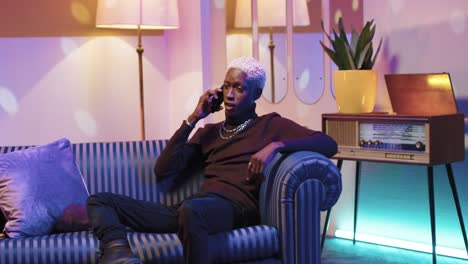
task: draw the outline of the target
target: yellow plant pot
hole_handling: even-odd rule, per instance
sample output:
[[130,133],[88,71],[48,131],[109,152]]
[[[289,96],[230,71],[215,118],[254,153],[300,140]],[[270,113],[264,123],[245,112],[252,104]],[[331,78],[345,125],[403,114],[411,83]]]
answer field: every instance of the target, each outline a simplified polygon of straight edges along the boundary
[[372,112],[374,108],[377,88],[377,72],[373,70],[338,70],[333,72],[334,88],[339,113],[367,113]]

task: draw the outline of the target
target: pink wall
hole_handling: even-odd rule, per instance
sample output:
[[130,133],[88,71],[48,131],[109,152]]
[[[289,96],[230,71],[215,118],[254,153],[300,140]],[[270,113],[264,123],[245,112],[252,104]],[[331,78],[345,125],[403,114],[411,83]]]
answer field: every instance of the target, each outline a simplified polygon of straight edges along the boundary
[[[62,137],[67,137],[74,142],[93,141],[130,140],[140,138],[137,59],[135,31],[96,29],[94,25],[96,2],[79,0],[65,1],[45,0],[36,5],[24,0],[3,2],[0,11],[0,20],[5,27],[0,28],[0,145],[35,144],[44,143]],[[168,89],[162,89],[168,86],[167,37],[163,31],[144,32],[143,44],[145,51],[143,59],[148,138],[166,138],[169,132],[167,125],[161,127],[159,123],[169,121],[169,117],[156,107],[169,108]]]
[[[66,137],[75,142],[137,139],[139,135],[138,114],[139,116],[137,58],[135,50],[135,37],[72,37],[22,38],[9,37],[0,39],[0,128],[0,145],[44,143],[60,137]],[[155,94],[167,93],[165,90],[157,91],[162,85],[156,86],[155,83],[163,84],[167,82],[166,64],[165,45],[164,36],[149,36],[144,38],[145,54],[144,65],[147,105],[147,114],[150,118],[148,122],[148,133],[150,137],[163,137],[168,131],[156,131],[153,122],[155,116],[164,121],[165,116],[157,113],[154,105],[167,105],[167,101]]]
[[463,0],[456,0],[442,1],[432,0],[410,1],[399,0],[397,1],[364,1],[364,19],[368,20],[374,18],[377,26],[376,38],[383,38],[383,49],[376,68],[380,73],[379,86],[379,93],[377,103],[379,109],[387,110],[391,108],[382,74],[392,73],[450,72],[456,97],[460,99],[468,97],[468,90],[466,86],[468,82],[467,67],[465,61],[465,44],[468,40],[468,2]]
[[198,96],[202,93],[203,89],[202,61],[203,57],[202,51],[202,38],[200,30],[201,26],[200,7],[200,1],[196,0],[179,6],[179,14],[181,27],[176,30],[168,32],[168,58],[170,82],[169,81],[170,96],[167,98],[173,108],[167,113],[170,117],[169,128],[172,132],[180,126],[182,120],[186,119],[198,102]]
[[[4,19],[8,15],[25,23],[31,23],[30,30],[19,22],[15,28],[0,29],[0,145],[42,144],[65,136],[74,142],[128,140],[140,139],[137,55],[135,51],[136,43],[136,32],[117,30],[98,30],[94,27],[95,3],[74,0],[66,4],[56,5],[54,1],[48,0],[43,5],[51,7],[39,9],[52,20],[40,19],[33,10],[23,10],[24,2],[10,2],[0,13]],[[225,44],[224,1],[185,1],[179,5],[180,29],[168,31],[145,32],[143,37],[146,131],[148,139],[168,138],[180,124],[193,110],[201,94],[207,89],[211,89],[223,80],[226,62]],[[60,26],[50,22],[60,20]],[[21,20],[22,15],[29,19]]]
[[[135,51],[136,38],[127,31],[106,31],[105,36],[100,36],[94,27],[94,7],[76,0],[67,5],[54,6],[47,12],[56,19],[55,12],[62,12],[66,27],[52,27],[48,32],[46,26],[35,26],[36,30],[24,31],[24,27],[18,28],[16,37],[14,31],[0,32],[4,37],[0,38],[0,145],[31,144],[44,143],[64,136],[75,142],[94,141],[127,140],[140,139],[137,58]],[[224,1],[184,1],[179,7],[180,29],[143,36],[144,54],[144,73],[147,138],[167,138],[193,110],[201,93],[218,85],[223,79],[228,56],[226,52]],[[322,90],[321,70],[322,56],[315,37],[305,41],[296,41],[296,57],[301,59],[298,65],[315,65],[314,84],[320,92],[321,98],[314,104],[304,104],[295,95],[295,90],[288,91],[280,104],[273,105],[261,98],[258,103],[258,112],[262,114],[275,111],[314,129],[320,129],[320,113],[336,111],[333,98],[329,89]],[[284,49],[277,67],[285,74],[285,37],[278,34],[278,49]],[[223,113],[218,113],[204,121],[217,121],[223,118]],[[301,66],[296,73],[299,79],[302,70]],[[78,13],[71,6],[80,6]],[[12,12],[22,11],[13,7]],[[313,52],[306,52],[314,45]],[[84,21],[79,15],[89,18]]]
[[[206,90],[214,88],[224,80],[225,64],[225,45],[224,6],[223,1],[211,1],[195,0],[179,5],[179,14],[182,26],[177,30],[172,31],[168,33],[168,48],[170,81],[169,85],[170,89],[170,96],[169,100],[171,105],[169,113],[170,117],[169,127],[170,133],[166,136],[169,137],[193,111],[196,106],[199,98]],[[204,123],[213,121],[214,116],[210,116],[198,123],[198,126],[203,126]],[[219,118],[221,113],[215,115]]]

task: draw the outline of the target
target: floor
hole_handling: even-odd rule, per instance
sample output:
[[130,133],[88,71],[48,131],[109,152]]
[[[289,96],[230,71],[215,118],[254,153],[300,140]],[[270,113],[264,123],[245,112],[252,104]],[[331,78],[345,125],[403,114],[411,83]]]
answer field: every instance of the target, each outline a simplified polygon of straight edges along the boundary
[[[336,238],[327,238],[325,242],[324,249],[322,255],[322,264],[365,264],[369,263],[376,264],[432,264],[432,256],[431,254],[395,248],[360,242],[356,242],[354,246],[351,240],[348,240]],[[468,264],[468,260],[448,257],[437,255],[437,264]]]

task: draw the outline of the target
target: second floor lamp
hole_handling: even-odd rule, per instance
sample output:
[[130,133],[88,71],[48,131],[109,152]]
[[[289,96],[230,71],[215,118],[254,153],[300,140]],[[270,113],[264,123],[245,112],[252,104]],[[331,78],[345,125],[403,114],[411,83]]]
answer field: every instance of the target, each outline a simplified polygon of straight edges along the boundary
[[[257,8],[258,28],[269,28],[269,43],[268,47],[270,51],[271,85],[271,99],[272,103],[275,103],[274,60],[274,51],[275,45],[273,39],[273,27],[286,27],[286,1],[292,1],[290,0],[257,0]],[[239,28],[245,28],[252,27],[251,10],[252,0],[237,0],[235,18],[234,23],[234,27]],[[310,24],[307,4],[307,0],[293,0],[293,26],[306,26]]]

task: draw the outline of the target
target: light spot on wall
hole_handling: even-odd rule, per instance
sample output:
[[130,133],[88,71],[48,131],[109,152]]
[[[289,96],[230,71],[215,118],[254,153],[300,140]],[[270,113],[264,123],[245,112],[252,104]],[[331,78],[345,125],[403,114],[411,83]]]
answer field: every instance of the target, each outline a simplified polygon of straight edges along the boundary
[[60,43],[63,54],[66,56],[70,54],[75,50],[79,48],[79,45],[71,38],[61,38]]
[[301,95],[305,90],[309,84],[310,78],[310,73],[309,69],[305,69],[301,74],[298,81],[299,91]]
[[390,0],[390,3],[391,9],[393,13],[394,14],[398,14],[402,10],[404,3],[404,1],[402,0]]
[[96,136],[97,132],[97,123],[96,121],[89,112],[79,109],[75,111],[74,116],[75,121],[78,127],[82,132],[88,136],[93,137],[91,136]]
[[339,20],[343,15],[342,11],[340,10],[342,9],[338,9],[335,11],[334,20],[336,25],[338,25]]
[[70,9],[70,10],[75,20],[79,22],[80,24],[84,24],[87,25],[92,23],[92,20],[91,15],[88,9],[82,2],[75,0],[71,2]]
[[18,105],[17,100],[14,94],[8,89],[0,86],[0,109],[1,109],[10,115],[15,115],[18,111]]
[[201,94],[192,93],[191,95],[185,103],[184,108],[185,109],[187,113],[192,113],[192,112],[195,108],[198,102],[200,95]]
[[465,29],[465,23],[466,21],[464,12],[460,10],[454,10],[450,15],[450,25],[452,30],[458,35],[460,35],[464,33]]
[[352,3],[352,9],[353,11],[357,11],[359,8],[359,0],[353,0]]
[[214,0],[214,2],[215,8],[220,9],[224,9],[225,7],[225,0]]

